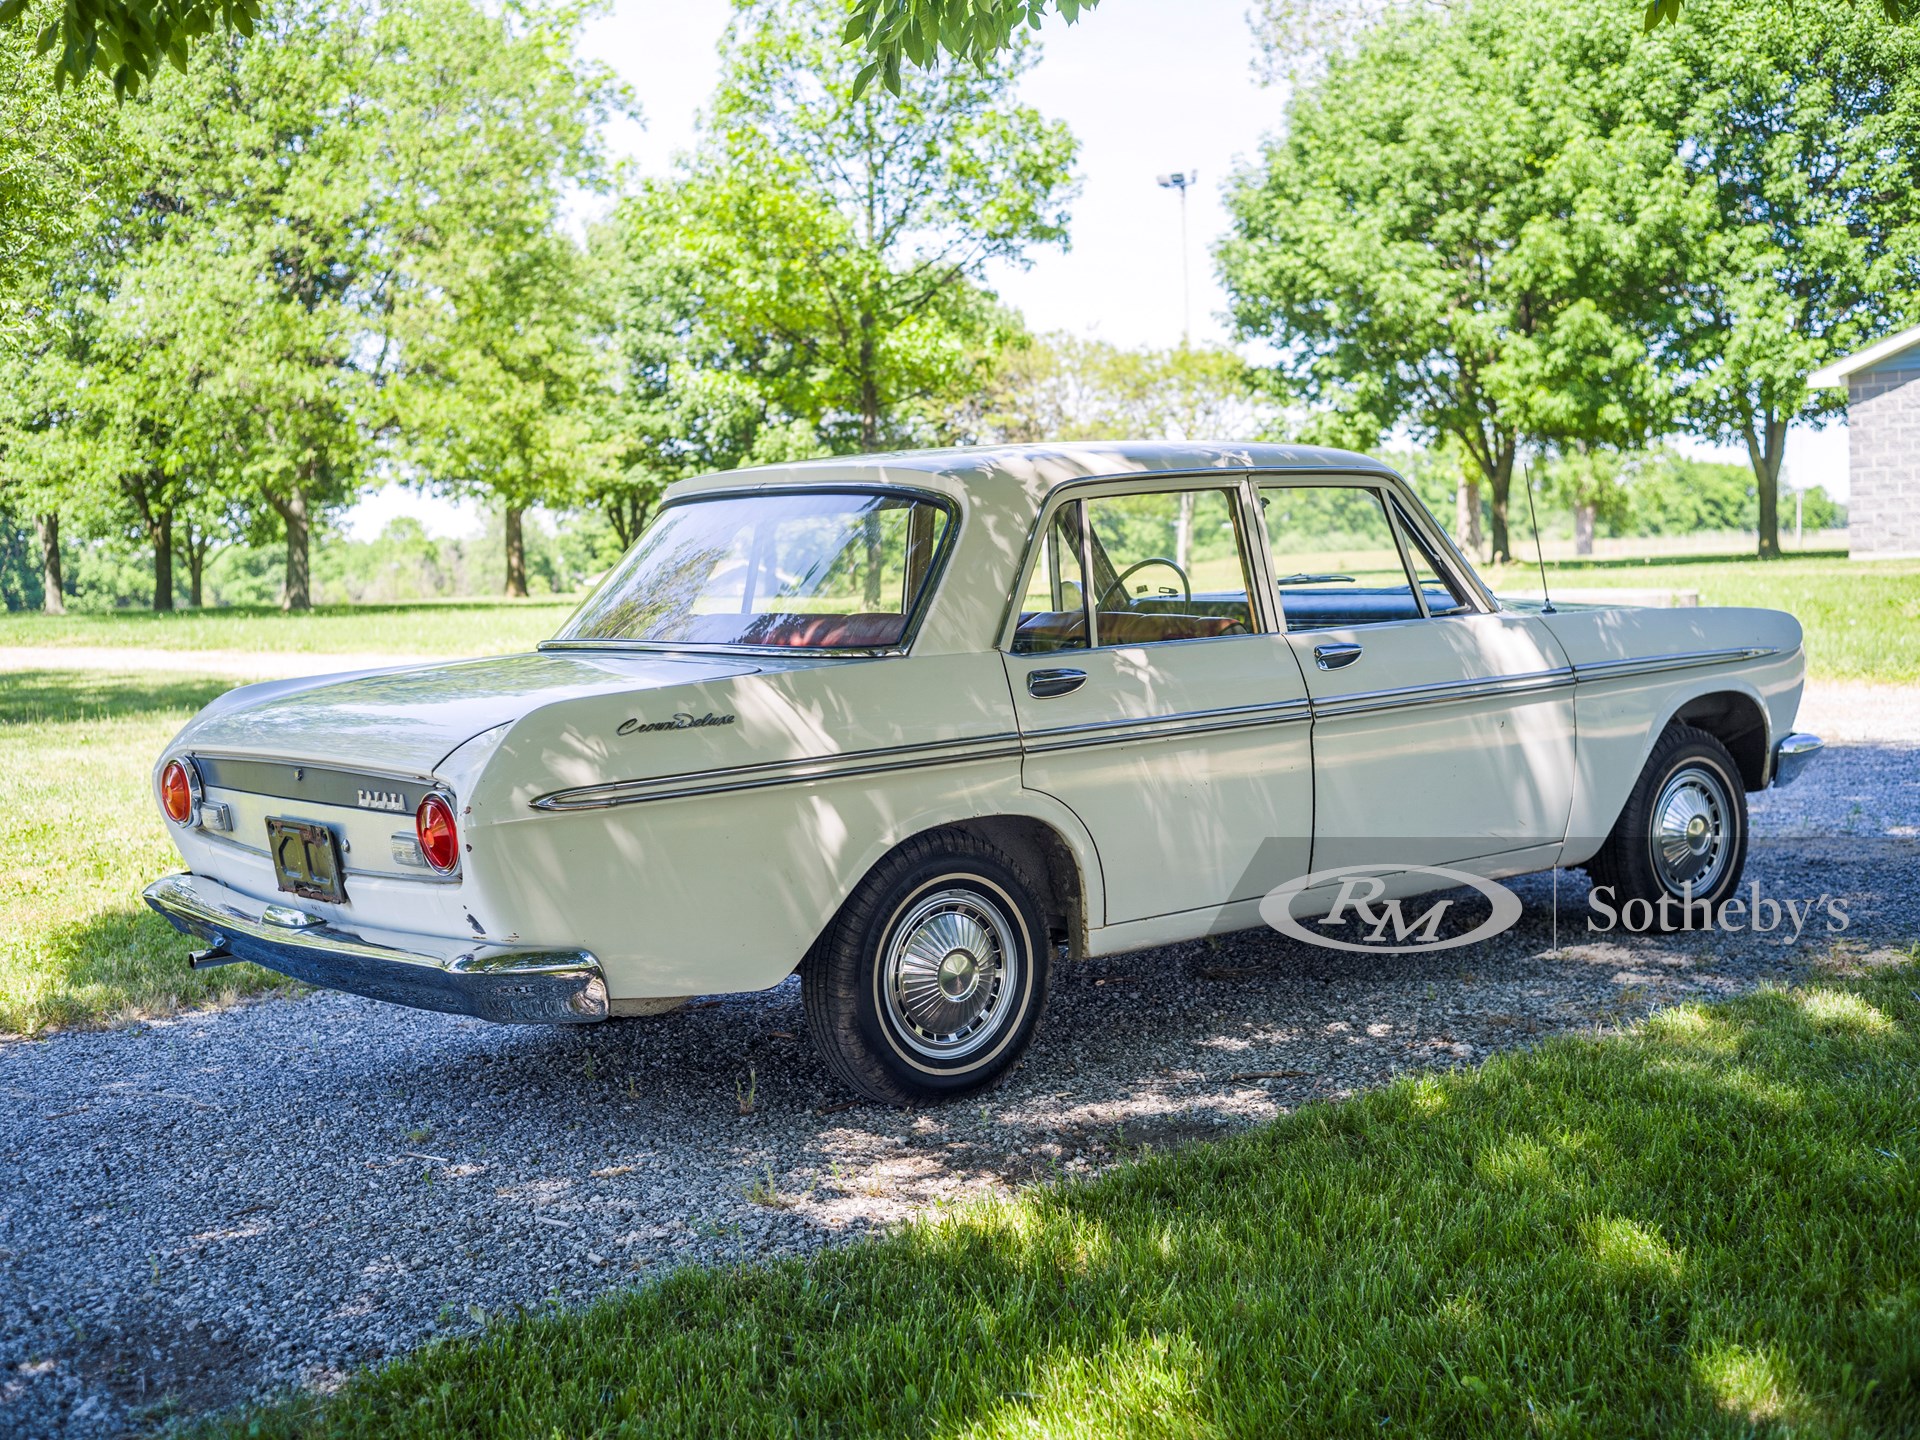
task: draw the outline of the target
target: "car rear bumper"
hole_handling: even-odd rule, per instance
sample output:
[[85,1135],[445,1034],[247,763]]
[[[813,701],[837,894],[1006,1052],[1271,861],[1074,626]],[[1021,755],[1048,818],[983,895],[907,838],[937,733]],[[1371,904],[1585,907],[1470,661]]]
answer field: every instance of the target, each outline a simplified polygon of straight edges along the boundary
[[1825,743],[1821,738],[1810,734],[1796,732],[1783,737],[1775,747],[1772,782],[1776,787],[1791,783],[1803,768],[1822,751]]
[[146,902],[184,934],[205,942],[209,949],[193,957],[196,967],[244,959],[307,983],[407,1006],[510,1023],[586,1023],[606,1018],[608,1011],[605,983],[596,957],[584,951],[525,950],[409,935],[404,946],[363,936],[286,906],[265,905],[209,878],[184,872],[158,880],[144,891]]

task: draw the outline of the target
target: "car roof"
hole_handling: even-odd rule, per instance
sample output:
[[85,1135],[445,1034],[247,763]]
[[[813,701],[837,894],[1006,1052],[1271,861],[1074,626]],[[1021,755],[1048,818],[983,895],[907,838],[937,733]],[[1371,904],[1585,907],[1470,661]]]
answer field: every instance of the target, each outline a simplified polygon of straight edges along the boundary
[[830,483],[904,484],[962,493],[971,500],[1001,505],[1036,504],[1057,485],[1081,479],[1212,471],[1360,471],[1389,475],[1396,473],[1380,461],[1358,453],[1318,446],[1229,442],[1089,441],[934,449],[836,457],[715,473],[679,482],[668,490],[668,499],[714,490]]

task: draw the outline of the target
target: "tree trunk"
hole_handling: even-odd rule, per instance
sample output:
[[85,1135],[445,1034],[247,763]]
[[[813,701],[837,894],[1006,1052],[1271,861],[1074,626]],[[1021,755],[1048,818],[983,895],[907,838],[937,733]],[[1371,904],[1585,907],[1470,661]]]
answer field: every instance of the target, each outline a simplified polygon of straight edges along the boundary
[[505,592],[510,598],[525,598],[528,594],[526,575],[523,527],[523,509],[509,504],[504,513],[506,575],[505,580]]
[[1480,509],[1480,485],[1478,480],[1463,474],[1456,491],[1456,539],[1462,550],[1477,562],[1481,559],[1481,548],[1484,541]]
[[1579,503],[1574,508],[1574,527],[1575,553],[1579,556],[1591,556],[1593,552],[1594,535],[1596,518],[1596,506],[1591,503]]
[[860,318],[862,336],[859,349],[861,421],[860,436],[862,453],[876,453],[880,448],[880,408],[877,384],[873,372],[875,349],[873,334],[874,318],[864,313]]
[[42,555],[43,589],[42,611],[48,615],[65,615],[63,567],[59,543],[59,517],[57,512],[46,512],[35,518]]
[[285,611],[303,611],[311,609],[310,560],[310,516],[306,489],[296,486],[284,500],[274,500],[274,508],[284,521],[287,547],[282,607]]
[[160,511],[150,527],[150,537],[153,550],[154,574],[153,609],[157,612],[169,612],[174,609],[172,511]]
[[1756,484],[1758,507],[1758,555],[1762,558],[1778,558],[1781,553],[1778,529],[1778,491],[1779,475],[1784,456],[1787,427],[1786,418],[1777,418],[1769,411],[1762,416],[1762,429],[1758,435],[1751,424],[1746,427],[1744,436]]
[[1511,564],[1512,558],[1507,510],[1516,448],[1509,442],[1496,454],[1494,468],[1488,475],[1491,493],[1491,517],[1492,545],[1491,562],[1495,564]]
[[1187,491],[1181,494],[1176,525],[1174,560],[1183,572],[1190,572],[1191,545],[1195,499],[1195,492]]

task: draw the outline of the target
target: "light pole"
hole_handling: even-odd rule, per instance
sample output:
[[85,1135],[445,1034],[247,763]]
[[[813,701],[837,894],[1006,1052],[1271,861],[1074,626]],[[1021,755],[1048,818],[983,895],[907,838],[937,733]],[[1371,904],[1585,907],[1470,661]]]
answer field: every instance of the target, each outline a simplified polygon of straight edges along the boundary
[[1180,202],[1180,214],[1182,277],[1182,292],[1183,348],[1190,345],[1190,286],[1187,235],[1187,219],[1185,199],[1187,189],[1197,181],[1197,169],[1191,168],[1182,172],[1164,173],[1157,176],[1157,183],[1163,188],[1172,188],[1178,190]]

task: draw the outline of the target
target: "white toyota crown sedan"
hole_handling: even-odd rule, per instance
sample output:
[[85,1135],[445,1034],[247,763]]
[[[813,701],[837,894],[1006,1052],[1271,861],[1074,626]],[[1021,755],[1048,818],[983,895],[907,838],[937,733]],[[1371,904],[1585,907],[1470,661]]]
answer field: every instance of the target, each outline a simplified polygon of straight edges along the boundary
[[[1746,859],[1746,794],[1786,779],[1820,744],[1791,730],[1804,674],[1799,623],[1775,610],[1517,606],[1496,601],[1399,475],[1360,454],[1292,446],[1084,444],[865,456],[708,476],[672,486],[650,528],[558,634],[528,654],[243,686],[207,706],[164,750],[154,792],[188,869],[148,888],[151,905],[199,943],[195,966],[249,960],[305,981],[404,1004],[507,1021],[584,1022],[667,1011],[693,995],[768,989],[798,970],[814,1039],[839,1077],[865,1096],[902,1104],[973,1091],[1004,1076],[1032,1042],[1056,964],[1259,925],[1263,898],[1301,878],[1367,866],[1390,896],[1434,888],[1433,865],[1489,878],[1580,865],[1626,900],[1726,898]],[[1327,913],[1335,890],[1294,885],[1293,914]]]

